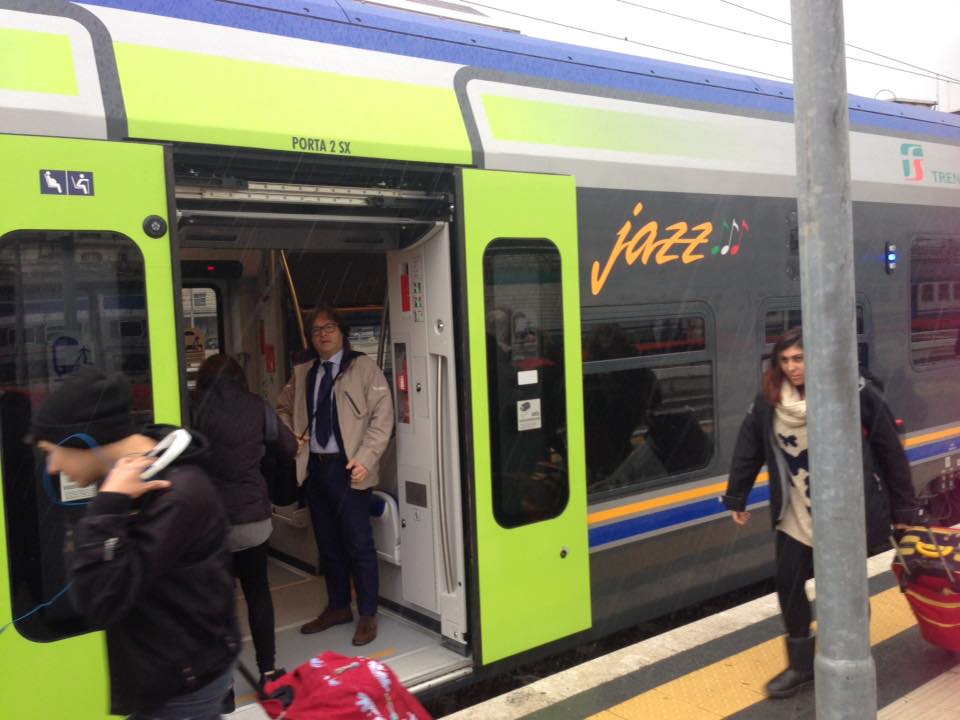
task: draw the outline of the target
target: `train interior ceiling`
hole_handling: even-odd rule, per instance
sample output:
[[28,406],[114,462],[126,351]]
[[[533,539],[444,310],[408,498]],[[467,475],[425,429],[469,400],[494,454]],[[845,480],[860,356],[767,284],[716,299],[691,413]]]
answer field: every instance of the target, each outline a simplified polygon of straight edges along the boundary
[[[290,375],[292,365],[309,358],[309,311],[324,303],[340,309],[349,327],[349,345],[377,360],[389,384],[406,388],[407,398],[394,392],[396,431],[382,462],[380,484],[374,493],[371,514],[379,560],[381,601],[378,638],[363,652],[388,662],[406,685],[426,687],[439,678],[469,672],[460,495],[457,446],[452,332],[444,350],[431,347],[423,312],[451,312],[449,277],[430,283],[433,266],[449,268],[448,193],[424,186],[437,182],[434,174],[405,173],[403,177],[335,177],[298,168],[230,167],[231,176],[194,162],[177,167],[176,196],[186,383],[192,393],[198,368],[207,357],[223,351],[241,362],[250,388],[273,404]],[[339,626],[316,635],[301,635],[298,628],[325,608],[326,593],[308,509],[300,502],[274,508],[270,576],[276,617],[277,667],[291,668],[326,649],[352,655],[352,625]],[[238,592],[238,617],[245,631],[244,659],[254,665],[242,595]],[[433,362],[433,357],[447,353],[447,362]]]

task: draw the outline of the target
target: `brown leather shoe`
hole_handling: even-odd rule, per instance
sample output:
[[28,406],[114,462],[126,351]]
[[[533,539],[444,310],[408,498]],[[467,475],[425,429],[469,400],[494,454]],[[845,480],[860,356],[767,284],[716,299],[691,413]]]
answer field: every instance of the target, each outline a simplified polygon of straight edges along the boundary
[[320,616],[302,626],[299,631],[304,634],[311,634],[321,632],[337,625],[346,624],[352,622],[353,618],[352,613],[349,607],[343,608],[331,608],[327,607],[323,611]]
[[360,615],[357,626],[352,642],[353,646],[360,646],[368,644],[374,640],[377,636],[378,623],[376,615],[369,616],[365,615]]

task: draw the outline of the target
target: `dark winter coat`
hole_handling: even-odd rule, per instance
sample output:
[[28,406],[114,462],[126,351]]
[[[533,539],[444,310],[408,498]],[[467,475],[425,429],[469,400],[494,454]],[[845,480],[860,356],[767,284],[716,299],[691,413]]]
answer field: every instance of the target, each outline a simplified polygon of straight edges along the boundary
[[[194,444],[156,477],[171,481],[168,489],[152,491],[135,500],[122,493],[99,492],[76,527],[73,552],[68,555],[72,598],[93,629],[105,629],[111,677],[111,713],[124,715],[156,706],[176,696],[198,689],[220,676],[231,664],[239,649],[240,639],[234,616],[234,582],[225,545],[227,523],[219,497],[199,463],[204,443],[194,435]],[[143,433],[161,438],[174,428],[154,428]]]
[[[261,471],[261,462],[266,451],[265,434],[265,412],[275,412],[257,395],[247,391],[232,379],[220,378],[194,403],[193,426],[208,439],[210,445],[207,469],[225,506],[229,523],[236,525],[264,520],[271,516],[272,508],[265,479]],[[278,433],[276,444],[282,453],[291,458],[297,453],[297,440],[285,425],[277,421]]]
[[[872,384],[861,379],[859,396],[862,428],[862,450],[867,538],[868,549],[878,547],[887,540],[892,522],[914,522],[917,504],[908,461],[895,426],[894,419],[881,394]],[[734,452],[726,493],[722,498],[724,505],[732,511],[744,511],[759,469],[766,464],[769,474],[771,518],[774,527],[785,514],[789,472],[773,437],[773,408],[761,392],[751,406],[741,426]],[[810,482],[818,482],[814,476]]]

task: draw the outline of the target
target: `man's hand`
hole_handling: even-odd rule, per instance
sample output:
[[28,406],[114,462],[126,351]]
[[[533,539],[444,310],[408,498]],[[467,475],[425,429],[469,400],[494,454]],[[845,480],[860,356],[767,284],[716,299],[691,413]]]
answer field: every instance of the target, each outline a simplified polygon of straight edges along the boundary
[[368,471],[366,467],[356,459],[350,459],[345,468],[350,472],[350,481],[352,485],[360,485],[368,478]]
[[119,459],[108,474],[100,488],[100,492],[112,492],[124,494],[135,499],[149,492],[170,487],[171,483],[166,480],[141,480],[140,476],[156,459],[140,455],[129,455]]
[[733,521],[737,524],[741,526],[745,526],[751,517],[751,513],[748,511],[731,511]]

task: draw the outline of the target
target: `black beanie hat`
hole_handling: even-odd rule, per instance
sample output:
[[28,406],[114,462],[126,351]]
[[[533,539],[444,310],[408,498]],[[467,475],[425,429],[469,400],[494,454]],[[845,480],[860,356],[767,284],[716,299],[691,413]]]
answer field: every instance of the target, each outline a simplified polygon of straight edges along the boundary
[[131,413],[132,404],[129,383],[123,375],[107,375],[92,366],[85,366],[70,377],[44,401],[34,416],[31,429],[32,441],[45,440],[58,444],[71,435],[78,433],[88,434],[100,445],[110,444],[133,434],[137,431]]

